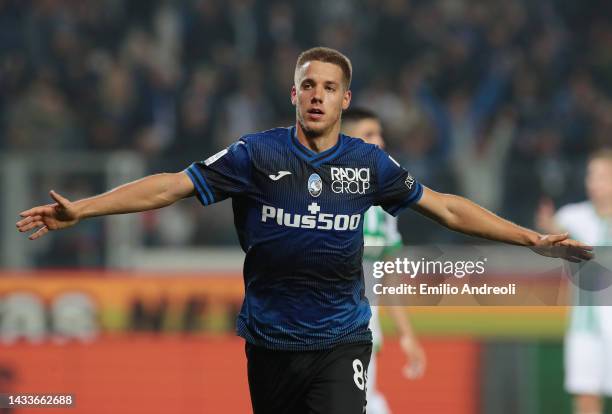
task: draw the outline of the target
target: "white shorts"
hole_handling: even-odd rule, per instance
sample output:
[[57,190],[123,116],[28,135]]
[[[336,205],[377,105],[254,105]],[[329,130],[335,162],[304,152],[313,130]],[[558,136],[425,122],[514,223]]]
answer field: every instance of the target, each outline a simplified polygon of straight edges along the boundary
[[572,319],[570,327],[565,337],[565,389],[572,394],[587,394],[612,396],[612,307],[606,306],[581,306],[572,308]]

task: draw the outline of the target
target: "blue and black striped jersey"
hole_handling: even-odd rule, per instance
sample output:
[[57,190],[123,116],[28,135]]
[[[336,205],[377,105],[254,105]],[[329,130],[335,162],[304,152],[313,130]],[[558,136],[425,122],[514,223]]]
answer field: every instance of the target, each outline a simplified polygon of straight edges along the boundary
[[231,197],[238,236],[246,256],[244,267],[245,298],[237,322],[237,333],[251,343],[271,349],[296,351],[326,349],[342,343],[355,343],[372,341],[368,325],[370,310],[365,294],[362,266],[363,244],[363,215],[371,205],[379,205],[394,216],[422,196],[423,187],[382,149],[341,134],[335,146],[321,153],[313,152],[297,141],[295,127],[276,129],[244,136],[228,148],[202,162],[193,163],[186,171],[194,184],[198,198],[204,206]]

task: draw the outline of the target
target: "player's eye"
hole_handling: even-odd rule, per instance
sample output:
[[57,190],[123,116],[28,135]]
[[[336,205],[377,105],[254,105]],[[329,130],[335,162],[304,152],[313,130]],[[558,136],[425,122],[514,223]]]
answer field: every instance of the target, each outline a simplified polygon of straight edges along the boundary
[[328,86],[327,85],[326,90],[330,92],[334,92],[336,89],[336,88],[332,86]]

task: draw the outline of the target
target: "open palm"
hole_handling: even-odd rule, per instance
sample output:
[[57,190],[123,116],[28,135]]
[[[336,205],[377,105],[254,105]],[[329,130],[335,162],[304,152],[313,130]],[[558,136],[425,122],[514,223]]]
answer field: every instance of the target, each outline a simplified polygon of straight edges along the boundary
[[28,237],[31,240],[38,239],[50,231],[66,228],[75,225],[79,220],[77,212],[74,204],[64,197],[52,190],[50,195],[56,203],[47,205],[35,207],[20,213],[22,219],[15,224],[20,232],[26,232],[35,229],[36,231]]
[[531,247],[533,251],[543,256],[561,258],[571,262],[579,262],[592,259],[594,256],[592,252],[593,247],[569,238],[569,233],[564,233],[562,234],[547,234],[541,236],[536,245]]

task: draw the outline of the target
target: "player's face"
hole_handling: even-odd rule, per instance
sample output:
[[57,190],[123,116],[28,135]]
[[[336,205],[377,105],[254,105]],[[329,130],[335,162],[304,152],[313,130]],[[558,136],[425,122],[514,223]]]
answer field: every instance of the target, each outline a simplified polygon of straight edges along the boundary
[[339,124],[342,110],[347,109],[350,103],[351,92],[345,89],[343,79],[343,73],[341,68],[335,64],[317,61],[310,61],[298,68],[295,75],[295,84],[292,88],[291,95],[292,104],[296,107],[296,114],[297,120],[306,135],[315,137],[323,135]]
[[347,135],[354,137],[363,139],[367,143],[374,144],[384,149],[385,145],[382,134],[382,124],[376,119],[369,118],[367,119],[363,119],[357,122],[352,123],[350,127],[346,129]]
[[586,184],[587,192],[590,199],[595,203],[612,203],[612,160],[602,158],[598,159],[597,158],[590,161],[587,169]]

